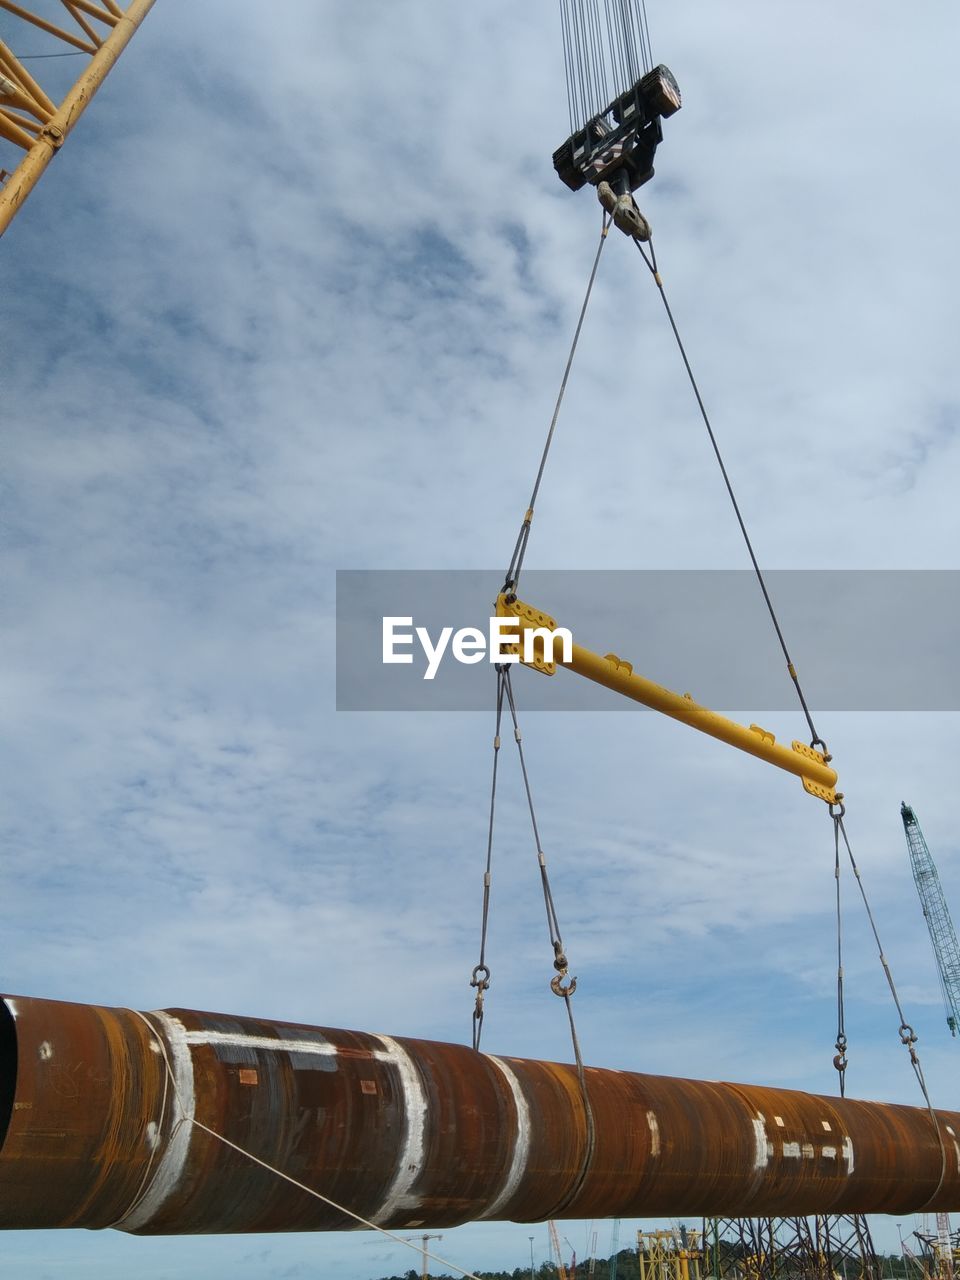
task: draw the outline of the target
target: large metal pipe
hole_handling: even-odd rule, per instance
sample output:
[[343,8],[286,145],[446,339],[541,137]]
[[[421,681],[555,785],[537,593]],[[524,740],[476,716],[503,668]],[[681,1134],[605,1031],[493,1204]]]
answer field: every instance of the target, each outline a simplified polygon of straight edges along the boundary
[[924,1109],[853,1101],[764,1087],[693,1081],[589,1068],[586,1077],[595,1130],[592,1143],[576,1071],[568,1065],[484,1055],[463,1046],[179,1010],[142,1015],[132,1011],[16,997],[0,1000],[0,1224],[3,1228],[108,1227],[143,1233],[335,1230],[357,1226],[355,1220],[250,1160],[238,1147],[373,1223],[393,1228],[444,1227],[482,1218],[533,1221],[551,1217],[658,1216],[764,1216],[960,1209],[960,1113],[938,1112],[940,1135]]

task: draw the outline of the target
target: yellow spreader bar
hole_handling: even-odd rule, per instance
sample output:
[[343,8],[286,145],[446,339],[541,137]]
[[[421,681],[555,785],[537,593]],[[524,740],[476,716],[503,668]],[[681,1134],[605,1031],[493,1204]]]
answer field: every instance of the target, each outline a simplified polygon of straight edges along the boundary
[[[562,661],[560,641],[555,642],[553,655],[548,651],[545,633],[555,631],[558,625],[552,617],[517,599],[500,593],[495,609],[499,617],[516,617],[521,640],[523,631],[538,631],[532,661],[523,664],[552,676],[558,665],[714,737],[799,777],[806,791],[829,804],[838,803],[837,787],[838,775],[827,763],[823,753],[796,739],[790,747],[777,743],[774,734],[756,725],[744,726],[699,704],[688,694],[680,695],[634,672],[631,664],[612,654],[602,656],[571,642],[569,661]],[[503,651],[522,654],[522,645],[503,644]]]

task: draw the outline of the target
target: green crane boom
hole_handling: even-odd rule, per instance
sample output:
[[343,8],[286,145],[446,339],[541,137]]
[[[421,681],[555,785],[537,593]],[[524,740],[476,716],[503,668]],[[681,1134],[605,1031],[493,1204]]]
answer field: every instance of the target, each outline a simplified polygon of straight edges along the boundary
[[936,866],[925,840],[915,814],[911,807],[903,802],[901,812],[914,877],[935,954],[948,1024],[952,1035],[956,1036],[960,1027],[960,946],[943,892]]

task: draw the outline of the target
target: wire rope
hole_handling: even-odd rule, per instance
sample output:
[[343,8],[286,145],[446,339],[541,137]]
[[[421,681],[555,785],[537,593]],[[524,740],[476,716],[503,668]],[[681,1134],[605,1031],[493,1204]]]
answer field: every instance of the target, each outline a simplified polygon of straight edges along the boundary
[[[934,1128],[941,1153],[941,1174],[937,1187],[928,1203],[934,1203],[945,1178],[947,1166],[946,1149],[938,1118],[932,1104],[916,1045],[917,1036],[905,1016],[889,963],[883,949],[877,925],[843,820],[845,809],[838,793],[836,805],[831,804],[830,811],[835,833],[835,874],[837,879],[838,961],[838,1020],[837,1057],[834,1061],[841,1078],[841,1097],[844,1091],[846,1063],[846,1040],[843,1009],[842,928],[839,889],[839,842],[842,838],[878,950],[881,963],[900,1022],[898,1034],[909,1055],[911,1064]],[[639,241],[634,241],[656,284],[704,423],[773,625],[813,739],[812,745],[822,747],[826,761],[831,758],[817,732],[759,564],[708,414],[667,297],[651,238],[648,242],[649,256]]]
[[789,651],[783,631],[755,551],[708,413],[670,305],[658,266],[652,238],[648,241],[649,257],[640,241],[634,241],[657,287],[715,456],[743,538],[751,563],[791,678],[811,734],[811,745],[821,747],[828,762],[830,758],[824,742],[817,732],[809,706]]
[[599,240],[560,385],[528,506],[524,515],[504,581],[504,591],[514,592],[518,584],[534,514],[535,507],[573,363],[596,278],[602,251],[607,238],[612,219],[604,212]]

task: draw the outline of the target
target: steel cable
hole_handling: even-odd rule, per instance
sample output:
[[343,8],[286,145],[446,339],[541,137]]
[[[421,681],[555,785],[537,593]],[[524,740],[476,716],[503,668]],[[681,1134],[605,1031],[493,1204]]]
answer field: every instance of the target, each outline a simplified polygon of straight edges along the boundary
[[[838,931],[838,1029],[837,1058],[843,1061],[843,1069],[838,1065],[843,1096],[846,1039],[843,1021],[842,946],[839,889],[839,837],[842,837],[878,949],[882,966],[900,1020],[899,1035],[910,1056],[911,1064],[936,1133],[942,1156],[940,1181],[930,1203],[934,1200],[942,1185],[946,1172],[946,1152],[938,1119],[932,1105],[916,1046],[917,1037],[912,1027],[907,1023],[866,892],[843,822],[844,809],[838,795],[839,811],[829,808],[835,825]],[[654,246],[649,240],[649,258],[639,240],[635,243],[656,284],[702,417],[784,657],[812,736],[812,745],[822,747],[826,761],[831,759],[824,742],[817,732],[763,575],[759,565],[714,432],[667,297],[658,266]]]
[[811,734],[811,745],[823,748],[826,759],[830,758],[823,741],[818,734],[794,665],[762,571],[760,567],[715,434],[669,303],[658,267],[652,237],[648,242],[650,253],[649,258],[640,241],[634,241],[656,284],[704,423],[756,577],[779,643]]
[[569,965],[564,949],[546,863],[546,856],[542,846],[525,758],[513,691],[509,666],[504,667],[505,686],[527,803],[534,837],[551,945],[554,953],[554,967],[558,972],[550,983],[552,992],[563,998],[568,1018],[587,1131],[587,1140],[580,1175],[569,1193],[560,1204],[553,1209],[550,1216],[561,1216],[563,1210],[578,1194],[586,1177],[595,1148],[596,1130],[594,1115],[588,1091],[582,1055],[571,999],[576,989],[576,978],[563,982],[568,973]]
[[839,816],[834,816],[834,823],[836,907],[837,941],[837,1018],[838,1026],[835,1046],[836,1052],[833,1062],[839,1077],[840,1096],[845,1097],[845,1078],[847,1063],[847,1039],[845,1031],[845,1020],[842,951],[842,929],[839,830]]
[[479,1051],[484,1013],[484,994],[489,989],[491,973],[486,963],[486,953],[492,873],[492,858],[499,756],[501,741],[501,727],[505,684],[504,667],[497,665],[496,722],[493,746],[493,761],[485,871],[484,875],[480,947],[478,964],[473,969],[470,985],[476,989],[475,1007],[473,1012],[472,1043],[475,1051]]
[[564,371],[526,514],[522,522],[504,582],[504,591],[516,591],[525,554],[535,507],[550,450],[587,310],[596,278],[601,255],[611,223],[609,216],[604,211],[599,241]]
[[916,1045],[918,1039],[911,1025],[907,1023],[889,963],[883,949],[877,925],[868,898],[860,870],[853,853],[843,822],[844,812],[842,804],[838,813],[830,812],[836,827],[842,837],[877,947],[882,967],[900,1020],[899,1033],[900,1039],[907,1051],[939,1144],[941,1155],[941,1173],[937,1186],[928,1203],[934,1203],[945,1179],[947,1168],[947,1154],[939,1120],[932,1105]]

